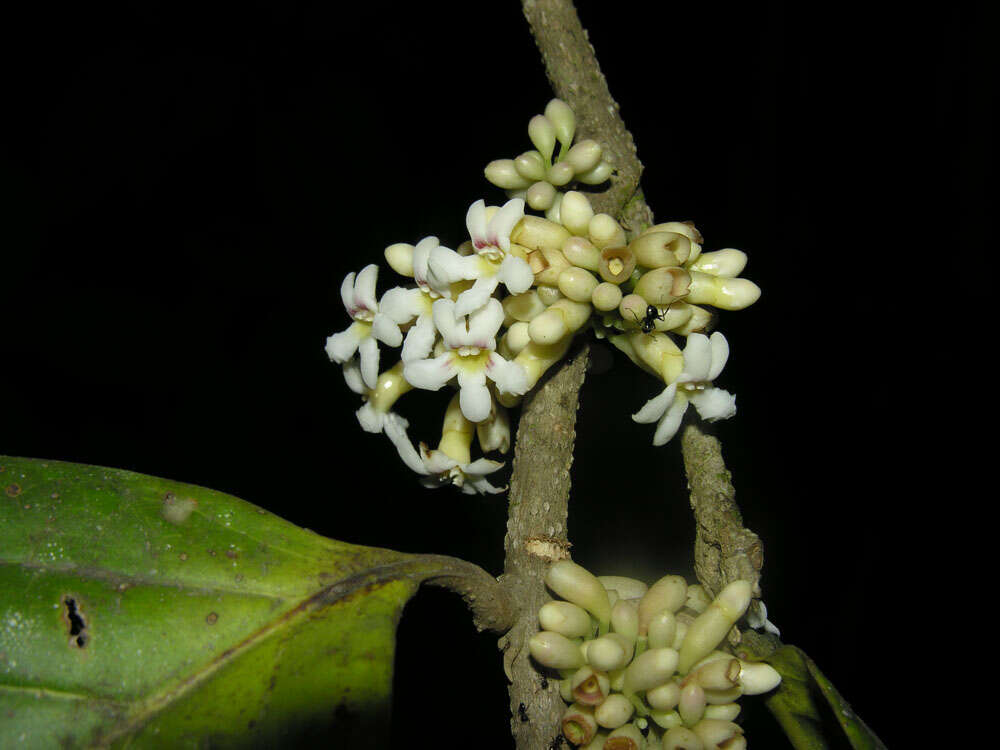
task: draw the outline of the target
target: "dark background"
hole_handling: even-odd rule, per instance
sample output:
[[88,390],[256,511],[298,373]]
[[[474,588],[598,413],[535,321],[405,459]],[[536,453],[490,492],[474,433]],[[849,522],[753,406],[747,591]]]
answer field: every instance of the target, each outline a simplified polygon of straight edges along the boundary
[[[505,498],[421,489],[384,437],[361,433],[352,414],[360,404],[322,350],[327,335],[348,326],[337,290],[345,273],[381,259],[384,246],[436,234],[452,248],[465,239],[464,214],[472,200],[504,198],[480,176],[486,162],[530,149],[525,126],[552,96],[517,3],[438,4],[210,3],[196,8],[142,1],[128,5],[45,6],[8,24],[4,119],[17,130],[4,147],[4,230],[0,276],[0,452],[120,467],[212,487],[278,511],[294,522],[346,542],[460,556],[501,572]],[[905,738],[906,707],[885,700],[886,674],[896,685],[918,677],[907,656],[920,642],[921,612],[941,599],[926,577],[949,546],[927,523],[944,494],[924,447],[947,400],[934,379],[951,361],[947,337],[955,275],[942,264],[955,251],[980,268],[986,228],[975,223],[992,147],[986,117],[993,66],[979,9],[950,5],[924,17],[839,5],[827,12],[781,1],[746,6],[580,2],[580,14],[647,169],[643,189],[659,220],[694,220],[706,237],[705,250],[734,246],[749,252],[747,275],[765,290],[753,308],[720,317],[733,354],[719,385],[739,394],[739,416],[717,426],[747,524],[765,543],[764,597],[786,640],[807,650],[889,747]],[[644,577],[690,571],[693,535],[678,444],[652,449],[652,429],[628,418],[659,387],[616,354],[611,371],[591,374],[582,395],[569,532],[576,560],[598,572]],[[399,727],[431,721],[456,740],[477,736],[483,746],[509,746],[505,688],[493,637],[476,635],[458,597],[428,589],[410,604],[400,630],[396,720]],[[436,440],[440,417],[418,404],[444,404],[445,394],[422,393],[399,402],[415,439]],[[763,717],[747,736],[759,747],[779,747]],[[379,292],[400,281],[383,263]],[[439,698],[455,708],[435,714]]]

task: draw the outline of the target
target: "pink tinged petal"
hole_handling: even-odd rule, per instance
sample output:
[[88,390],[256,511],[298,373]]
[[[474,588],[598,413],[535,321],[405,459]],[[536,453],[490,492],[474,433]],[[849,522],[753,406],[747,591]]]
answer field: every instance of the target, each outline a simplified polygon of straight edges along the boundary
[[499,282],[499,278],[495,276],[480,276],[475,282],[471,288],[461,293],[457,298],[455,312],[459,316],[468,315],[484,307],[491,298]]
[[462,345],[466,334],[464,320],[460,323],[455,312],[456,303],[448,299],[437,299],[432,306],[433,323],[436,329],[441,333],[446,345],[450,348],[457,348]]
[[380,312],[374,316],[371,332],[371,336],[375,339],[382,342],[391,347],[397,347],[402,344],[403,338],[399,325],[388,316]]
[[488,418],[492,407],[492,399],[488,388],[481,384],[467,383],[462,385],[460,393],[460,406],[463,414],[470,422],[477,423]]
[[343,370],[344,378],[350,390],[359,395],[363,395],[366,391],[362,378],[359,364],[353,358],[343,363]]
[[408,331],[402,348],[401,357],[404,363],[427,358],[431,353],[437,334],[431,315],[423,314],[417,318],[416,322]]
[[683,370],[677,382],[704,382],[708,380],[712,362],[712,348],[707,336],[697,333],[693,333],[688,336],[687,343],[683,352],[684,359]]
[[495,337],[504,320],[504,313],[502,305],[499,300],[489,297],[482,307],[478,309],[469,316],[468,322],[469,345],[478,347],[482,349],[495,349]]
[[382,432],[385,424],[386,414],[376,411],[372,406],[370,402],[368,402],[355,412],[356,416],[361,427],[366,432],[376,434]]
[[377,310],[376,287],[378,272],[378,266],[375,264],[369,264],[358,274],[354,288],[354,298],[355,306],[359,308],[363,308],[373,312]]
[[507,255],[501,264],[498,277],[507,288],[511,294],[520,294],[530,289],[534,281],[534,275],[528,263],[523,259],[513,255]]
[[474,247],[477,251],[488,246],[487,237],[487,224],[485,216],[485,200],[479,200],[472,204],[467,212],[466,221],[467,228],[473,243]]
[[350,272],[344,279],[340,288],[341,299],[347,312],[353,316],[352,310],[354,309],[354,290],[355,272]]
[[712,355],[712,362],[709,374],[708,380],[713,381],[720,375],[728,360],[730,351],[728,343],[724,335],[721,332],[717,331],[711,335],[710,340]]
[[331,360],[339,363],[344,362],[353,357],[358,348],[363,335],[357,325],[353,324],[344,331],[334,334],[327,338],[325,350]]
[[486,364],[486,375],[494,382],[501,393],[508,393],[516,395],[523,395],[530,387],[528,374],[525,368],[517,362],[507,360],[494,352],[490,356]]
[[680,395],[671,405],[659,423],[653,439],[653,446],[662,446],[674,436],[679,428],[680,424],[688,406],[687,399]]
[[370,336],[362,339],[358,347],[361,363],[361,372],[363,381],[369,389],[374,389],[377,383],[379,366],[379,352],[377,343],[375,339]]
[[636,414],[632,415],[633,421],[644,424],[648,424],[658,421],[668,410],[675,400],[677,389],[677,385],[674,383],[665,388],[659,395],[648,401],[643,406]]
[[711,422],[732,417],[736,414],[735,395],[718,388],[708,388],[689,396],[690,401],[695,407],[702,419]]
[[428,471],[423,460],[411,443],[406,433],[406,421],[391,412],[384,421],[384,432],[396,448],[405,465],[415,472],[421,475],[427,475]]
[[434,391],[438,390],[452,378],[455,374],[454,355],[447,353],[433,359],[423,359],[405,363],[403,373],[404,379],[414,387]]
[[524,207],[525,203],[522,198],[514,198],[501,207],[489,223],[488,233],[491,244],[500,248],[505,252],[509,251],[510,245],[509,236],[513,228],[524,215]]

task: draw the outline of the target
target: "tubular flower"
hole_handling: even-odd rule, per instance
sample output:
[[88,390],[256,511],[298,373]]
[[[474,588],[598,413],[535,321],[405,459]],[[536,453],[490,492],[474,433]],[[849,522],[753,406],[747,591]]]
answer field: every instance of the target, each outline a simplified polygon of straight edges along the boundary
[[461,411],[468,420],[475,423],[485,420],[491,414],[492,400],[486,379],[492,380],[500,392],[521,395],[528,390],[527,372],[520,365],[508,361],[495,352],[496,347],[495,336],[503,321],[504,315],[501,302],[491,297],[485,306],[469,315],[463,316],[456,313],[456,303],[447,299],[439,299],[433,305],[433,320],[447,350],[438,357],[406,362],[403,373],[407,381],[416,388],[436,391],[456,376],[461,390],[460,397]]
[[380,310],[375,296],[378,266],[371,263],[356,275],[353,271],[346,276],[341,286],[341,295],[344,306],[354,322],[345,330],[327,337],[326,351],[331,361],[343,363],[352,358],[356,352],[360,352],[360,368],[363,384],[370,389],[374,388],[378,377],[379,355],[377,340],[395,348],[402,343],[402,333],[397,322]]
[[494,494],[503,492],[505,488],[499,488],[490,484],[484,476],[501,468],[504,463],[481,458],[474,461],[462,463],[448,455],[442,450],[430,450],[422,442],[418,450],[414,448],[407,435],[408,422],[396,413],[389,413],[384,420],[384,431],[397,450],[402,460],[410,469],[423,476],[422,484],[428,487],[434,488],[450,484],[460,488],[464,494]]
[[653,441],[654,446],[663,445],[675,435],[689,403],[693,404],[701,417],[707,421],[714,421],[731,417],[736,413],[735,396],[712,385],[712,381],[720,374],[726,363],[729,353],[728,343],[721,332],[714,332],[710,338],[703,334],[693,333],[688,336],[687,344],[683,352],[683,369],[676,381],[668,385],[661,394],[648,401],[632,418],[639,423],[659,422]]
[[475,254],[468,256],[434,254],[431,259],[432,266],[451,281],[464,280],[474,280],[473,286],[459,295],[457,301],[457,315],[466,315],[486,304],[499,284],[503,283],[512,294],[519,294],[528,290],[534,280],[534,274],[525,260],[509,253],[511,230],[524,215],[524,201],[518,198],[510,200],[487,221],[487,209],[484,201],[480,200],[471,205],[467,213],[466,222]]

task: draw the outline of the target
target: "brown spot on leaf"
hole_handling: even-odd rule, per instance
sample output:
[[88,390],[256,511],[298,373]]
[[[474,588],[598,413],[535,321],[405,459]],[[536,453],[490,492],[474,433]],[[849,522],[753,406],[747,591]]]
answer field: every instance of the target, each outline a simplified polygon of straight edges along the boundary
[[188,556],[186,552],[181,552],[178,557],[182,562],[187,560]]
[[12,483],[6,487],[5,492],[10,497],[15,497],[21,494],[22,488],[17,483]]
[[218,620],[218,614],[213,611],[206,616],[205,620],[208,625],[214,625]]
[[234,549],[230,549],[225,552],[226,557],[230,559],[235,559],[239,557],[239,551]]

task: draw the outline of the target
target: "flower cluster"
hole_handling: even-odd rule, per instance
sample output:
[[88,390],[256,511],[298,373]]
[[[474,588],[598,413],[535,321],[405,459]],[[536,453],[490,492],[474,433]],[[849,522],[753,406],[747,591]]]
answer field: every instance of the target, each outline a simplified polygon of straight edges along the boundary
[[[414,283],[377,294],[378,267],[373,264],[345,278],[340,292],[352,325],[326,340],[329,359],[342,364],[347,384],[365,400],[357,415],[363,430],[388,435],[404,462],[430,486],[452,484],[469,493],[500,492],[483,478],[503,464],[471,453],[475,436],[483,453],[510,449],[508,412],[568,350],[575,335],[591,327],[666,387],[634,415],[636,422],[657,423],[653,444],[664,444],[676,433],[689,402],[704,420],[724,419],[735,413],[735,397],[713,385],[728,358],[728,345],[722,333],[704,334],[714,317],[708,307],[737,311],[755,302],[761,292],[754,283],[739,277],[747,256],[734,248],[702,253],[702,236],[690,222],[670,222],[647,227],[631,239],[613,216],[595,212],[586,194],[570,188],[603,182],[612,172],[599,144],[585,139],[574,144],[575,118],[567,104],[555,99],[529,125],[529,135],[536,148],[515,159],[490,162],[485,176],[511,193],[503,206],[488,206],[483,199],[472,203],[465,216],[469,238],[451,250],[433,236],[385,248],[388,266]],[[393,410],[398,399],[412,389],[437,391],[448,384],[459,389],[446,410],[441,440],[436,450],[409,442],[407,421]],[[400,348],[399,360],[388,368],[381,368],[380,347]],[[546,216],[526,214],[526,206]],[[687,339],[683,351],[675,341]]]
[[730,750],[747,747],[741,726],[733,722],[740,712],[738,697],[772,691],[781,681],[779,673],[766,663],[745,661],[724,650],[727,635],[748,609],[752,598],[751,585],[745,581],[732,582],[711,601],[702,586],[689,586],[681,576],[666,576],[650,586],[633,578],[595,575],[566,559],[550,566],[545,582],[560,599],[548,602],[538,612],[542,630],[529,641],[530,654],[540,666],[559,672],[561,696],[569,705],[562,719],[563,736],[573,745],[610,750],[723,748]]

